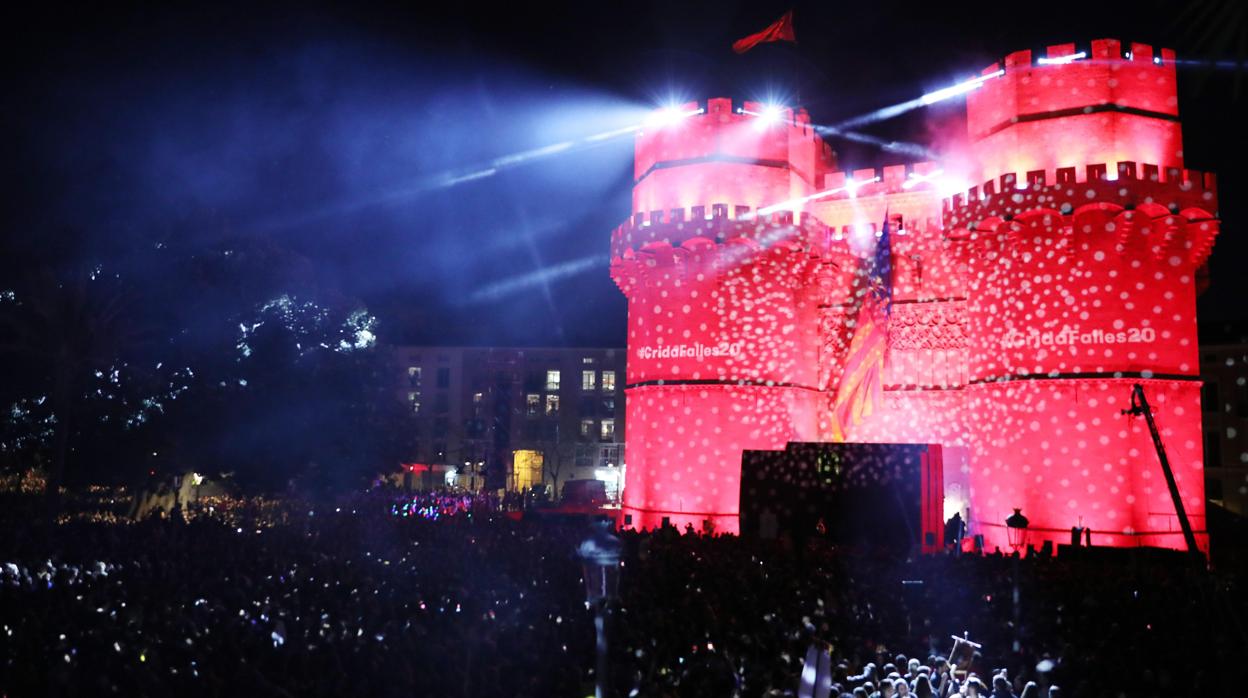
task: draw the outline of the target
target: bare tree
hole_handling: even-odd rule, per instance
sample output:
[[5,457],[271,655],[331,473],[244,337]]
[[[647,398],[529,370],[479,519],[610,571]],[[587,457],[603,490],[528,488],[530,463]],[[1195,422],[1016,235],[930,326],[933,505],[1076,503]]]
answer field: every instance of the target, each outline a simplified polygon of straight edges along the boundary
[[543,480],[551,485],[554,498],[558,499],[561,484],[567,477],[575,458],[575,445],[567,442],[550,441],[540,444],[543,455]]
[[48,267],[29,270],[0,313],[0,353],[22,357],[46,372],[47,380],[43,387],[49,395],[55,422],[52,443],[52,455],[46,485],[49,515],[54,516],[59,506],[59,490],[64,481],[75,409],[80,401],[81,393],[93,371],[107,370],[119,362],[123,353],[138,342],[138,336],[128,314],[131,299],[96,270],[75,267],[70,274],[56,274]]

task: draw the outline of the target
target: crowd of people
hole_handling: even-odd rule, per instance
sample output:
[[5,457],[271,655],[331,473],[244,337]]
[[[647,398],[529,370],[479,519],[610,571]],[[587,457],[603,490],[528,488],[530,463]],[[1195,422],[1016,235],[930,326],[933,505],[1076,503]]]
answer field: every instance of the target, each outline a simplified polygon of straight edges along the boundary
[[384,491],[376,493],[379,497],[392,499],[390,514],[402,517],[415,516],[432,520],[456,516],[487,515],[500,512],[520,512],[538,503],[534,498],[511,492],[500,494],[488,491],[470,492],[459,490],[446,489],[397,494]]
[[[586,523],[521,517],[483,508],[435,518],[393,515],[392,503],[368,498],[327,507],[291,504],[278,524],[260,526],[235,507],[227,518],[206,513],[115,526],[81,519],[50,527],[32,525],[17,506],[0,512],[9,533],[0,544],[0,695],[123,696],[583,696],[593,692],[594,628],[575,548],[588,534]],[[934,555],[905,557],[831,547],[816,538],[801,550],[725,535],[706,536],[668,530],[623,533],[619,598],[608,606],[609,676],[613,696],[796,696],[816,666],[836,696],[899,698],[913,696],[1103,696],[1202,695],[1233,690],[1243,643],[1245,596],[1237,578],[1152,555],[1031,557]],[[1017,574],[1021,613],[1015,626],[1012,592]],[[953,634],[973,641],[954,652]]]
[[432,520],[447,517],[490,511],[490,500],[483,500],[472,494],[448,493],[428,493],[403,498],[391,505],[391,514],[404,517],[417,516]]

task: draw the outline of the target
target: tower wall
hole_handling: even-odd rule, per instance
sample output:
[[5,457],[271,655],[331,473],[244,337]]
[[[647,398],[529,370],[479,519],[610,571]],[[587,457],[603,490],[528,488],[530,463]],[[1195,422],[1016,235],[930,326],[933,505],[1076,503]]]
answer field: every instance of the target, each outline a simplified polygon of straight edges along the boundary
[[[719,531],[735,532],[738,527],[741,452],[746,449],[777,449],[794,440],[817,440],[820,413],[817,275],[825,227],[796,207],[759,217],[758,208],[811,195],[833,160],[829,147],[811,130],[806,112],[787,109],[772,123],[757,118],[764,105],[746,102],[737,110],[730,99],[709,99],[699,113],[638,134],[635,149],[634,216],[612,236],[612,277],[628,298],[629,352],[626,401],[631,422],[626,445],[628,463],[623,508],[636,527],[654,527],[665,518],[677,525],[712,521]],[[678,109],[686,115],[700,108],[692,102]]]
[[1003,519],[1020,506],[1032,521],[1032,541],[1067,542],[1072,525],[1092,527],[1100,544],[1183,546],[1182,536],[1146,425],[1123,416],[1133,383],[1145,382],[1187,511],[1197,530],[1203,530],[1204,516],[1194,274],[1208,256],[1219,226],[1211,211],[1216,197],[1212,177],[1195,172],[1119,163],[1117,177],[1111,180],[1104,165],[1087,166],[1082,177],[1063,169],[1052,179],[1036,174],[1020,189],[1012,173],[947,203],[945,233],[965,263],[969,344],[967,406],[972,463],[971,516],[992,545],[1006,547]]
[[946,232],[965,262],[973,344],[968,372],[972,381],[1045,374],[1137,372],[1190,375],[1197,371],[1197,354],[1194,274],[1208,256],[1219,225],[1212,212],[1215,195],[1213,179],[1201,173],[1143,166],[1143,180],[1134,163],[1120,163],[1117,179],[1109,180],[1104,165],[1087,166],[1085,182],[1077,182],[1073,171],[1059,171],[1057,180],[1035,178],[1021,190],[1011,174],[950,202],[946,212]]
[[[784,109],[779,118],[768,124],[748,112],[759,113],[765,108],[761,103],[745,102],[735,109],[731,99],[713,98],[705,102],[705,113],[685,117],[665,126],[644,130],[636,139],[633,202],[634,213],[667,212],[722,202],[752,210],[813,193],[833,160],[829,146],[812,130],[805,110]],[[700,108],[692,101],[676,109],[686,115]]]
[[791,440],[817,440],[821,395],[817,388],[819,347],[815,276],[820,258],[814,244],[826,230],[808,217],[793,224],[791,215],[778,214],[768,219],[733,220],[724,215],[626,226],[615,231],[612,276],[629,300],[629,352],[626,397],[631,422],[626,444],[628,465],[623,508],[637,526],[653,527],[666,518],[679,525],[712,520],[719,531],[736,532],[742,450],[781,448]]
[[[1005,75],[989,80],[967,96],[967,121],[973,159],[981,167],[977,181],[996,179],[1004,174],[1043,171],[1054,177],[1057,168],[1080,167],[1088,163],[1148,162],[1164,168],[1183,168],[1183,159],[1173,50],[1164,49],[1155,56],[1151,46],[1133,43],[1127,51],[1118,40],[1103,39],[1092,41],[1088,57],[1058,64],[1038,64],[1029,50],[1019,51],[984,69],[983,74],[991,74],[1004,67]],[[1048,47],[1045,59],[1060,59],[1076,54],[1074,43]]]
[[[853,330],[854,296],[863,288],[865,267],[885,216],[890,217],[893,295],[882,404],[845,432],[849,441],[941,444],[947,516],[960,510],[990,547],[1007,547],[1004,519],[1017,506],[1031,519],[1031,543],[1068,541],[1071,526],[1090,527],[1097,545],[1183,547],[1182,535],[1146,424],[1122,415],[1135,383],[1144,384],[1199,543],[1206,548],[1195,306],[1196,273],[1205,263],[1219,229],[1214,177],[1183,169],[1172,53],[1098,39],[1086,58],[1053,65],[1033,64],[1030,52],[1017,52],[983,72],[1006,71],[967,96],[973,166],[983,171],[982,184],[943,202],[952,179],[932,162],[847,173],[829,171],[833,159],[799,110],[780,125],[761,128],[756,117],[735,112],[728,100],[708,100],[705,113],[638,138],[634,215],[612,237],[612,276],[629,299],[628,438],[624,506],[635,527],[714,521],[719,531],[736,531],[742,450],[783,448],[786,442],[831,439],[830,415]],[[1075,45],[1050,46],[1046,58],[1072,56]]]
[[1185,507],[1202,548],[1207,549],[1200,427],[1200,382],[1193,380],[1150,380],[1091,376],[1075,379],[1041,379],[974,384],[967,389],[967,414],[976,421],[969,431],[971,443],[970,506],[972,530],[985,536],[987,549],[1009,550],[1004,520],[1016,506],[1030,518],[1029,543],[1037,546],[1050,539],[1055,545],[1069,543],[1071,526],[1082,525],[1094,530],[1093,544],[1127,547],[1146,545],[1183,549],[1185,541],[1144,419],[1121,416],[1120,411],[1129,406],[1132,385],[1142,383],[1152,406]]
[[[965,424],[965,395],[967,355],[964,278],[959,257],[953,254],[943,236],[940,165],[923,162],[910,165],[832,173],[825,176],[825,190],[838,192],[813,203],[813,214],[832,228],[833,242],[846,240],[847,252],[834,263],[842,268],[854,264],[853,257],[869,254],[886,214],[890,218],[893,271],[893,305],[883,379],[883,403],[858,424],[844,425],[848,441],[880,443],[933,443],[942,445],[946,517],[965,509],[968,492],[968,442]],[[823,295],[822,324],[825,413],[830,413],[836,400],[836,390],[851,338],[853,277],[846,275],[832,281]],[[841,191],[851,181],[858,183],[851,190]]]

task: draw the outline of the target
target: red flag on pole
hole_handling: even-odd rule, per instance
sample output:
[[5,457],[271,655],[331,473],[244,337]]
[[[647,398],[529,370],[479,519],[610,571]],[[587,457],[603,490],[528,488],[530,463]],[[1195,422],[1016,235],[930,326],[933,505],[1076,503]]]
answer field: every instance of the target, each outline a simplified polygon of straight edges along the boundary
[[793,10],[789,10],[780,19],[761,31],[743,38],[733,43],[732,48],[735,53],[741,54],[762,43],[778,41],[785,41],[796,42],[793,20]]

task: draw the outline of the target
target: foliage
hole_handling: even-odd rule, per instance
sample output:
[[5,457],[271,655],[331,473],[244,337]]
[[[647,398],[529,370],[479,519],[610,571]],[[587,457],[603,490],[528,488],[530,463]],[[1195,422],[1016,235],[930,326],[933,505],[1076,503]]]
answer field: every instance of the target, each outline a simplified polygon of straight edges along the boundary
[[327,493],[363,483],[372,475],[395,468],[409,446],[411,416],[394,394],[392,378],[396,374],[383,351],[376,347],[373,332],[375,321],[362,309],[339,310],[284,295],[260,305],[253,316],[238,323],[231,347],[219,347],[197,382],[198,398],[183,403],[169,418],[178,458],[186,468],[212,474],[230,474],[247,490],[274,491],[296,487],[308,493]]
[[126,483],[195,471],[215,474],[232,473],[238,484],[249,490],[274,491],[295,487],[311,492],[335,492],[395,466],[409,447],[411,417],[393,392],[387,352],[376,347],[376,319],[356,302],[314,300],[304,260],[270,241],[229,241],[209,252],[171,251],[164,247],[122,257],[145,272],[126,276],[72,248],[72,240],[14,263],[10,284],[0,290],[0,347],[6,375],[0,386],[0,468],[16,472],[38,464],[48,467],[50,493],[62,484]]
[[[125,355],[142,341],[130,309],[132,299],[115,274],[105,273],[101,265],[81,263],[56,266],[49,263],[30,265],[14,278],[15,286],[2,291],[4,300],[0,310],[0,351],[10,362],[11,377],[2,393],[10,405],[4,430],[10,438],[2,448],[12,454],[26,452],[49,463],[47,485],[50,512],[54,512],[75,443],[78,416],[86,416],[88,426],[97,427],[105,415],[113,417],[113,425],[121,425],[138,417],[124,414],[127,403],[115,400]],[[113,409],[113,413],[97,410],[101,404]],[[104,376],[111,385],[99,383]]]

